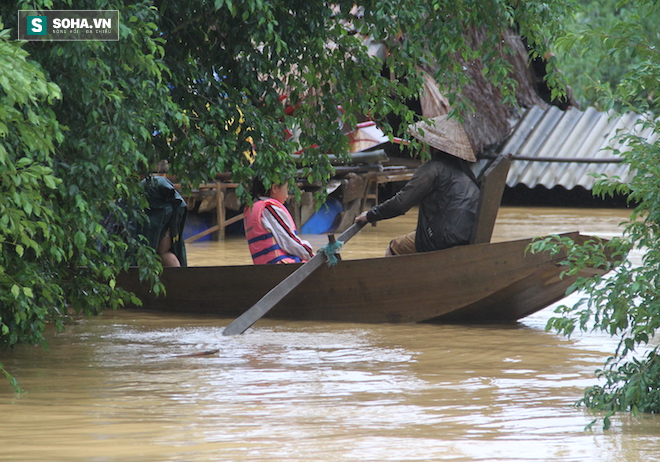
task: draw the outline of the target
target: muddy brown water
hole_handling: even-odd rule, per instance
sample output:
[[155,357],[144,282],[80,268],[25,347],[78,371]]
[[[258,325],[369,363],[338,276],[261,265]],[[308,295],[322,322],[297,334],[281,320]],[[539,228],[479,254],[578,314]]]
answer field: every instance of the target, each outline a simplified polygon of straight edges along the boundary
[[[619,415],[610,431],[583,429],[595,417],[590,411],[572,406],[587,385],[596,383],[593,373],[613,350],[616,342],[603,334],[582,334],[568,339],[543,329],[552,312],[552,306],[516,324],[505,326],[372,325],[261,320],[241,337],[222,337],[222,329],[232,320],[130,311],[107,312],[102,316],[78,319],[62,333],[49,332],[50,351],[23,344],[0,358],[28,392],[16,396],[6,382],[0,382],[0,460],[13,461],[529,461],[660,461],[660,421],[654,416]],[[608,237],[621,233],[618,224],[629,215],[625,210],[503,208],[498,216],[494,241],[572,230]],[[390,237],[414,228],[415,213],[365,229],[342,250],[343,258],[380,257]],[[250,263],[244,240],[236,238],[187,246],[191,265]],[[206,356],[176,357],[215,349],[219,352]],[[310,236],[316,247],[324,244],[324,236]]]

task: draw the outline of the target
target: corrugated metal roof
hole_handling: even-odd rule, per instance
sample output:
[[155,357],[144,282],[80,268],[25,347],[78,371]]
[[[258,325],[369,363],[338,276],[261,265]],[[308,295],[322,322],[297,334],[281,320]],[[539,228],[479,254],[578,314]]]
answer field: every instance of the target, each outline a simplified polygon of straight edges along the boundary
[[[507,179],[507,186],[512,187],[522,183],[530,188],[541,186],[551,189],[556,186],[561,186],[569,190],[579,186],[590,190],[596,180],[590,173],[616,176],[627,182],[632,176],[627,165],[604,161],[618,158],[608,147],[614,147],[621,151],[627,149],[616,137],[622,131],[633,132],[641,116],[633,113],[627,113],[622,116],[599,112],[592,107],[583,111],[573,108],[563,111],[553,106],[546,109],[535,105],[526,112],[501,150],[501,154],[512,154],[514,158]],[[652,142],[657,138],[658,134],[641,134]],[[597,160],[594,162],[575,162],[575,160]],[[539,160],[515,160],[516,157]]]

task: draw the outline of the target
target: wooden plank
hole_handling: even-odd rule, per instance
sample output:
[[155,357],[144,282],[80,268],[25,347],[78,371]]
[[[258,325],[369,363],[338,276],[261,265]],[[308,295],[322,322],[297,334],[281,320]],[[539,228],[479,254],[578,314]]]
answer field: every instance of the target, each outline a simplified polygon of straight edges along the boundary
[[187,243],[191,243],[201,238],[218,230],[219,230],[219,225],[214,225],[216,226],[212,226],[205,230],[199,233],[189,237],[183,242]]
[[[205,230],[186,239],[184,243],[190,243],[195,241],[199,239],[220,229],[220,225],[215,225]],[[241,213],[241,214],[235,216],[224,221],[224,227],[230,226],[230,225],[243,219],[245,214]]]
[[505,186],[506,186],[506,180],[511,163],[510,156],[498,156],[486,170],[480,182],[480,188],[481,190],[477,215],[477,219],[471,242],[473,244],[489,243],[490,242]]

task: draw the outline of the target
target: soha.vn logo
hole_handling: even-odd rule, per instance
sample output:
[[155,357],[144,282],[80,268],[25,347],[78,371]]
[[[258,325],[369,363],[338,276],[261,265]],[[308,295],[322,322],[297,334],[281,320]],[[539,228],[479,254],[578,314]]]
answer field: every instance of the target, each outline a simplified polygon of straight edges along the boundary
[[112,18],[92,18],[89,20],[86,18],[54,18],[52,21],[52,27],[54,30],[59,29],[112,29]]
[[17,36],[19,40],[38,41],[68,41],[77,40],[86,41],[90,40],[119,41],[119,33],[120,19],[118,10],[18,10],[18,31]]
[[[89,20],[86,18],[53,18],[51,22],[51,33],[59,30],[96,29],[112,29],[112,18],[92,18]],[[27,16],[27,35],[48,35],[48,16]]]
[[28,35],[47,35],[48,31],[48,20],[47,16],[27,16],[27,26],[26,30]]

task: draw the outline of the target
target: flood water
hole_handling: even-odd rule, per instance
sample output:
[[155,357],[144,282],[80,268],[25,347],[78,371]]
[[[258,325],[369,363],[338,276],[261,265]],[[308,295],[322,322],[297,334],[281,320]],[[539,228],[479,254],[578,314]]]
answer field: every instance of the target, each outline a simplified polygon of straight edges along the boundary
[[[50,351],[24,344],[0,355],[0,361],[15,375],[26,392],[17,396],[6,383],[0,380],[0,460],[13,461],[531,461],[660,461],[660,420],[654,416],[617,416],[611,430],[583,430],[595,415],[572,405],[595,380],[593,373],[613,350],[616,342],[601,334],[586,334],[567,339],[543,329],[552,312],[551,306],[513,326],[371,325],[261,320],[240,337],[222,337],[222,330],[232,320],[130,311],[108,312],[98,317],[78,319],[62,333],[49,332]],[[503,208],[498,216],[494,241],[576,230],[609,238],[621,232],[617,225],[629,215],[625,210]],[[390,237],[414,229],[415,213],[366,228],[343,249],[343,258],[381,256]],[[238,264],[251,262],[244,239],[234,238],[221,242],[192,244],[187,246],[190,265]],[[311,236],[316,248],[324,244],[324,236]],[[211,355],[179,357],[219,349]],[[337,297],[350,296],[337,287]]]

